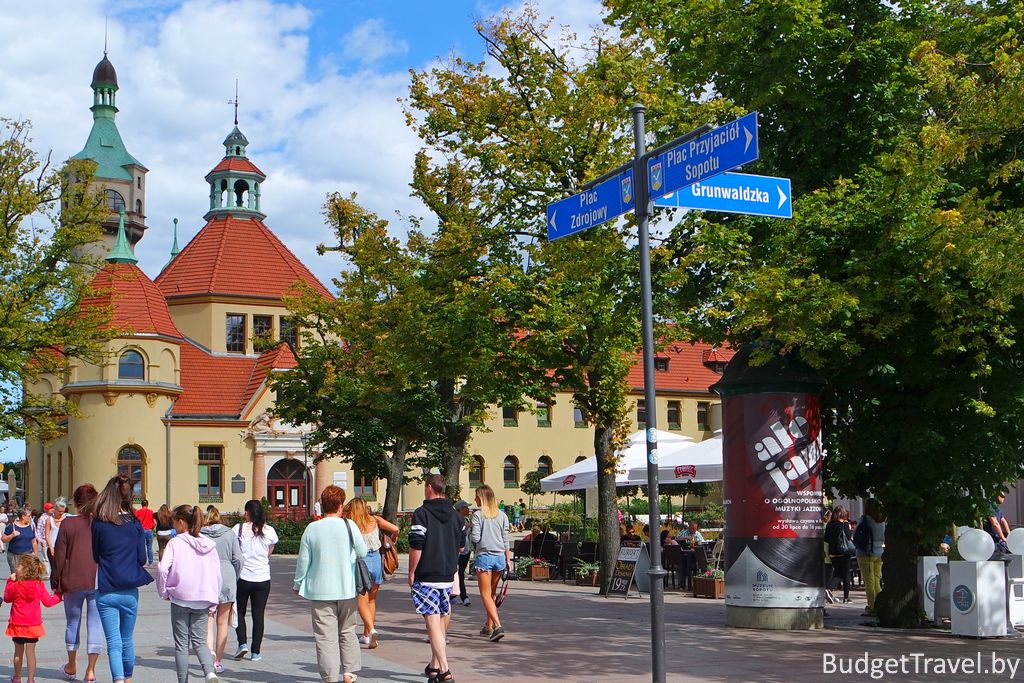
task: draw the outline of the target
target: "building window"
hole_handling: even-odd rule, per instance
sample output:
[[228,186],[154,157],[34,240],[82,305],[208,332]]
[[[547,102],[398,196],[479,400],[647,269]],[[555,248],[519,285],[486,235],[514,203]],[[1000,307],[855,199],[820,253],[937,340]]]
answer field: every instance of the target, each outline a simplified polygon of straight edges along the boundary
[[547,456],[542,456],[538,459],[537,466],[537,470],[540,474],[542,478],[551,474],[553,470],[551,457]]
[[135,211],[136,213],[141,215],[142,213],[142,203],[140,199],[137,199],[135,203]]
[[709,418],[710,402],[697,402],[697,425],[699,430],[709,430]]
[[279,340],[286,343],[292,348],[294,352],[297,352],[299,347],[299,340],[298,327],[295,320],[288,316],[279,316]]
[[669,359],[664,357],[656,357],[654,360],[654,365],[655,371],[662,372],[667,372],[669,369]]
[[681,429],[681,405],[680,401],[668,401],[668,428],[671,430],[677,430]]
[[145,363],[142,354],[137,351],[131,350],[127,350],[119,357],[118,366],[118,379],[132,379],[145,380]]
[[246,353],[246,322],[245,315],[239,314],[227,314],[226,319],[226,351],[230,353]]
[[144,459],[141,451],[135,446],[125,446],[120,449],[117,458],[117,474],[128,474],[132,484],[133,497],[136,499],[144,498],[145,484],[144,478],[145,474]]
[[511,454],[505,457],[503,465],[503,479],[505,488],[518,488],[520,475],[519,462],[517,458]]
[[573,409],[573,414],[574,424],[575,428],[585,428],[588,426],[583,408],[575,407]]
[[550,404],[542,403],[538,403],[536,407],[537,427],[551,427],[551,408]]
[[503,406],[502,410],[503,426],[518,426],[518,409],[513,406]]
[[253,334],[254,348],[260,351],[265,350],[271,346],[273,341],[272,335],[273,317],[268,315],[253,315]]
[[125,202],[123,196],[115,190],[109,189],[104,190],[104,200],[106,205],[111,212],[118,213],[125,208]]
[[198,496],[221,497],[223,493],[223,446],[198,446]]
[[137,188],[140,189],[142,188],[142,176],[138,176],[137,179]]
[[574,463],[578,463],[583,461],[587,459],[586,456],[577,456],[574,462]]
[[376,500],[376,495],[375,489],[377,480],[358,471],[353,471],[353,488],[354,496],[363,498],[365,500]]
[[646,415],[645,400],[637,400],[636,418],[637,422],[640,429],[644,428],[647,422]]
[[471,488],[480,487],[484,482],[484,475],[485,463],[483,458],[478,455],[473,455],[473,462],[469,469],[469,483]]

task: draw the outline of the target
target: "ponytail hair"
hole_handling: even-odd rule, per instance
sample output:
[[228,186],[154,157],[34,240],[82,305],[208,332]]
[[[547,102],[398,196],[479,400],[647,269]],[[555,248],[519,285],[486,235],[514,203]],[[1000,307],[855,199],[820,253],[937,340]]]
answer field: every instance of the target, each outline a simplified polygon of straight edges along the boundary
[[171,515],[175,521],[179,520],[185,522],[189,527],[189,534],[194,537],[199,537],[203,526],[203,513],[201,507],[184,504],[176,507]]
[[254,536],[263,537],[263,528],[265,524],[265,517],[262,505],[259,500],[252,499],[245,504],[244,509],[251,523]]
[[131,480],[127,473],[122,473],[111,478],[95,499],[93,509],[93,515],[95,519],[119,525],[130,519],[133,512],[133,488]]

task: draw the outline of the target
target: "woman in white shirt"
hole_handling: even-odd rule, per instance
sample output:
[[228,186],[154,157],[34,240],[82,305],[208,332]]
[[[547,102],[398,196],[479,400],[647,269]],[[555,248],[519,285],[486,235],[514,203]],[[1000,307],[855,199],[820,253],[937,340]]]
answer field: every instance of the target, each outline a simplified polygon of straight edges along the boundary
[[[244,507],[246,523],[236,525],[233,529],[239,540],[243,559],[237,585],[238,621],[236,635],[239,645],[233,659],[239,660],[249,653],[251,661],[259,661],[264,630],[264,615],[271,588],[270,556],[279,539],[273,528],[265,523],[264,512],[259,500],[249,500]],[[248,604],[252,600],[252,645],[248,644],[245,618]]]

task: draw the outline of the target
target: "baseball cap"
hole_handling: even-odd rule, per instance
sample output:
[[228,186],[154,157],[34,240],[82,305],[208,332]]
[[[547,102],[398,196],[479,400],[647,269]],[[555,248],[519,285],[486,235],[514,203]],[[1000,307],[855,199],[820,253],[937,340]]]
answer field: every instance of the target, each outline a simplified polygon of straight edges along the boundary
[[43,507],[46,511],[52,510],[55,506],[50,502],[46,502]]
[[464,509],[468,509],[470,507],[468,503],[464,500],[459,500],[454,504],[454,508],[456,511],[460,511]]

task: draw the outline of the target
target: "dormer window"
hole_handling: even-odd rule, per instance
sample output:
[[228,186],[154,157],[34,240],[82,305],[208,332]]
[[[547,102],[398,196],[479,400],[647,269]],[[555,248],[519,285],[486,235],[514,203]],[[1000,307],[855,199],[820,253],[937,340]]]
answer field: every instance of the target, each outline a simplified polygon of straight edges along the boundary
[[656,357],[654,360],[655,371],[660,372],[667,372],[669,369],[669,359],[665,357]]

